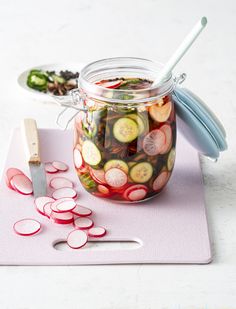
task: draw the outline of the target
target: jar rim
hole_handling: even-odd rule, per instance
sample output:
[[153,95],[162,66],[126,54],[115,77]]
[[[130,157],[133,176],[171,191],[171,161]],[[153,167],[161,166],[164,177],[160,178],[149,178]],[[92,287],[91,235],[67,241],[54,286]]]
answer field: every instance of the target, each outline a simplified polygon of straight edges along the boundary
[[[122,89],[109,89],[96,84],[95,83],[103,79],[110,78],[127,77],[127,74],[133,77],[146,78],[153,81],[157,76],[163,66],[163,64],[143,58],[131,57],[114,57],[112,58],[108,58],[95,61],[85,66],[81,71],[78,83],[79,89],[81,89],[85,96],[110,103],[138,103],[152,101],[168,94],[174,89],[174,83],[171,72],[161,83],[154,86],[152,84],[149,88],[135,90],[129,89],[130,90]],[[121,99],[123,93],[126,95],[125,99]],[[127,99],[127,95],[131,97]]]

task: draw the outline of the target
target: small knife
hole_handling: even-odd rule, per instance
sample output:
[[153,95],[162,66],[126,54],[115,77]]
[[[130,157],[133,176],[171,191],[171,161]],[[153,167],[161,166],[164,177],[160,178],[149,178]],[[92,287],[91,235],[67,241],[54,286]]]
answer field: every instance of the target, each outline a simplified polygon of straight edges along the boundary
[[47,193],[47,187],[45,171],[44,166],[41,162],[39,148],[39,140],[37,126],[35,119],[24,119],[21,130],[22,131],[22,135],[25,145],[27,160],[28,161],[33,185],[33,189],[34,197],[45,196]]

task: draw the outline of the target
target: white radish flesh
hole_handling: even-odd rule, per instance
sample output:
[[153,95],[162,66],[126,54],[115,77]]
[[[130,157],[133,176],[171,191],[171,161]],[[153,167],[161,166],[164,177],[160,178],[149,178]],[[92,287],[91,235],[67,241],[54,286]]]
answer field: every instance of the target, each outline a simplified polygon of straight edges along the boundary
[[59,211],[61,212],[65,212],[72,211],[76,206],[76,204],[74,200],[72,198],[71,200],[63,201],[61,201],[61,202],[56,205],[58,206],[56,206]]
[[52,178],[50,182],[50,186],[54,189],[59,189],[65,187],[69,187],[73,188],[73,182],[68,179],[64,177],[54,177],[56,178]]
[[55,201],[53,198],[47,196],[44,196],[36,198],[34,202],[37,210],[40,214],[45,215],[46,215],[44,211],[44,207],[47,203]]
[[63,172],[67,171],[69,167],[68,166],[68,165],[63,162],[59,161],[53,161],[52,164],[53,167],[60,171],[64,171]]
[[61,202],[68,201],[73,201],[73,199],[71,198],[61,198],[59,199],[54,201],[51,205],[52,212],[53,211],[59,213],[63,212],[64,211],[60,211],[57,207],[57,205],[61,203]]
[[53,163],[48,162],[44,164],[45,171],[48,173],[53,174],[58,172],[58,169],[55,168],[52,164]]
[[103,227],[93,227],[88,230],[88,235],[91,237],[101,237],[105,235],[106,233],[106,229]]
[[69,187],[66,187],[58,189],[53,192],[52,197],[57,200],[58,199],[67,197],[70,198],[76,198],[77,196],[77,192],[72,188]]
[[21,175],[24,174],[22,171],[16,168],[11,168],[7,169],[5,176],[6,183],[9,188],[15,190],[11,183],[11,179],[15,176],[17,175]]
[[77,148],[75,148],[73,153],[74,159],[74,163],[76,168],[78,168],[78,169],[82,166],[83,162],[82,156],[80,152]]
[[68,246],[74,249],[78,249],[81,248],[87,243],[88,239],[87,234],[84,232],[80,230],[72,230],[74,231],[70,232],[67,238],[67,242]]
[[69,224],[74,222],[74,217],[72,213],[68,212],[61,213],[57,213],[53,211],[52,210],[50,217],[55,223],[62,224]]
[[93,222],[91,219],[84,217],[80,217],[74,220],[74,225],[76,229],[88,229],[92,227],[94,223]]
[[141,200],[147,195],[147,191],[143,189],[138,189],[131,191],[128,195],[128,199],[132,201],[137,201]]
[[50,203],[46,203],[44,206],[44,209],[43,209],[45,216],[48,216],[46,217],[50,218],[52,211],[51,207],[52,203],[53,202],[48,202]]
[[24,195],[29,195],[33,193],[33,188],[31,180],[26,176],[22,174],[20,175],[16,175],[11,179],[11,183],[15,190]]
[[93,212],[89,209],[85,207],[78,205],[72,210],[72,213],[78,216],[82,217],[86,217],[91,215],[92,213]]
[[121,187],[126,184],[128,179],[127,176],[123,170],[116,168],[110,168],[105,174],[105,179],[108,185],[112,186],[113,187],[117,188]]
[[24,236],[30,236],[35,234],[40,230],[41,226],[41,224],[37,221],[33,219],[30,219],[26,218],[28,219],[23,219],[16,222],[13,227],[14,231],[19,235]]

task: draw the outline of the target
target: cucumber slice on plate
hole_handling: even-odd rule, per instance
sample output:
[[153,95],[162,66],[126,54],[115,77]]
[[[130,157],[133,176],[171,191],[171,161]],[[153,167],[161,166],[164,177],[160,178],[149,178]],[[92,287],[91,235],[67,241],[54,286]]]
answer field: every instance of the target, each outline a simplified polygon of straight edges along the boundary
[[92,166],[94,166],[98,165],[101,161],[102,157],[101,158],[101,154],[97,146],[92,142],[88,140],[85,140],[82,146],[82,155],[85,162]]
[[130,171],[130,176],[133,181],[137,183],[144,183],[148,181],[152,177],[153,173],[153,169],[152,165],[148,162],[140,162],[133,166]]
[[105,165],[104,166],[104,170],[105,172],[112,168],[117,168],[122,170],[127,174],[128,174],[129,168],[129,167],[126,162],[125,162],[121,160],[118,160],[115,159],[107,161]]
[[126,117],[122,118],[121,118],[116,121],[113,127],[113,133],[115,138],[119,141],[123,143],[127,143],[131,142],[137,138],[139,133],[139,131],[137,123],[133,120]]

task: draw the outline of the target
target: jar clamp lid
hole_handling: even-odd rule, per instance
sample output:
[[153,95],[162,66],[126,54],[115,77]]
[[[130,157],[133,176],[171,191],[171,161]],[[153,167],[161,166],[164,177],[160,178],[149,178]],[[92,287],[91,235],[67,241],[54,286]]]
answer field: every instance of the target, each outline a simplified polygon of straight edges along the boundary
[[200,98],[198,97],[188,89],[176,87],[173,93],[173,99],[175,103],[176,107],[177,118],[178,124],[178,128],[183,135],[200,153],[213,159],[218,159],[220,151],[227,150],[226,133],[222,125],[219,120]]

